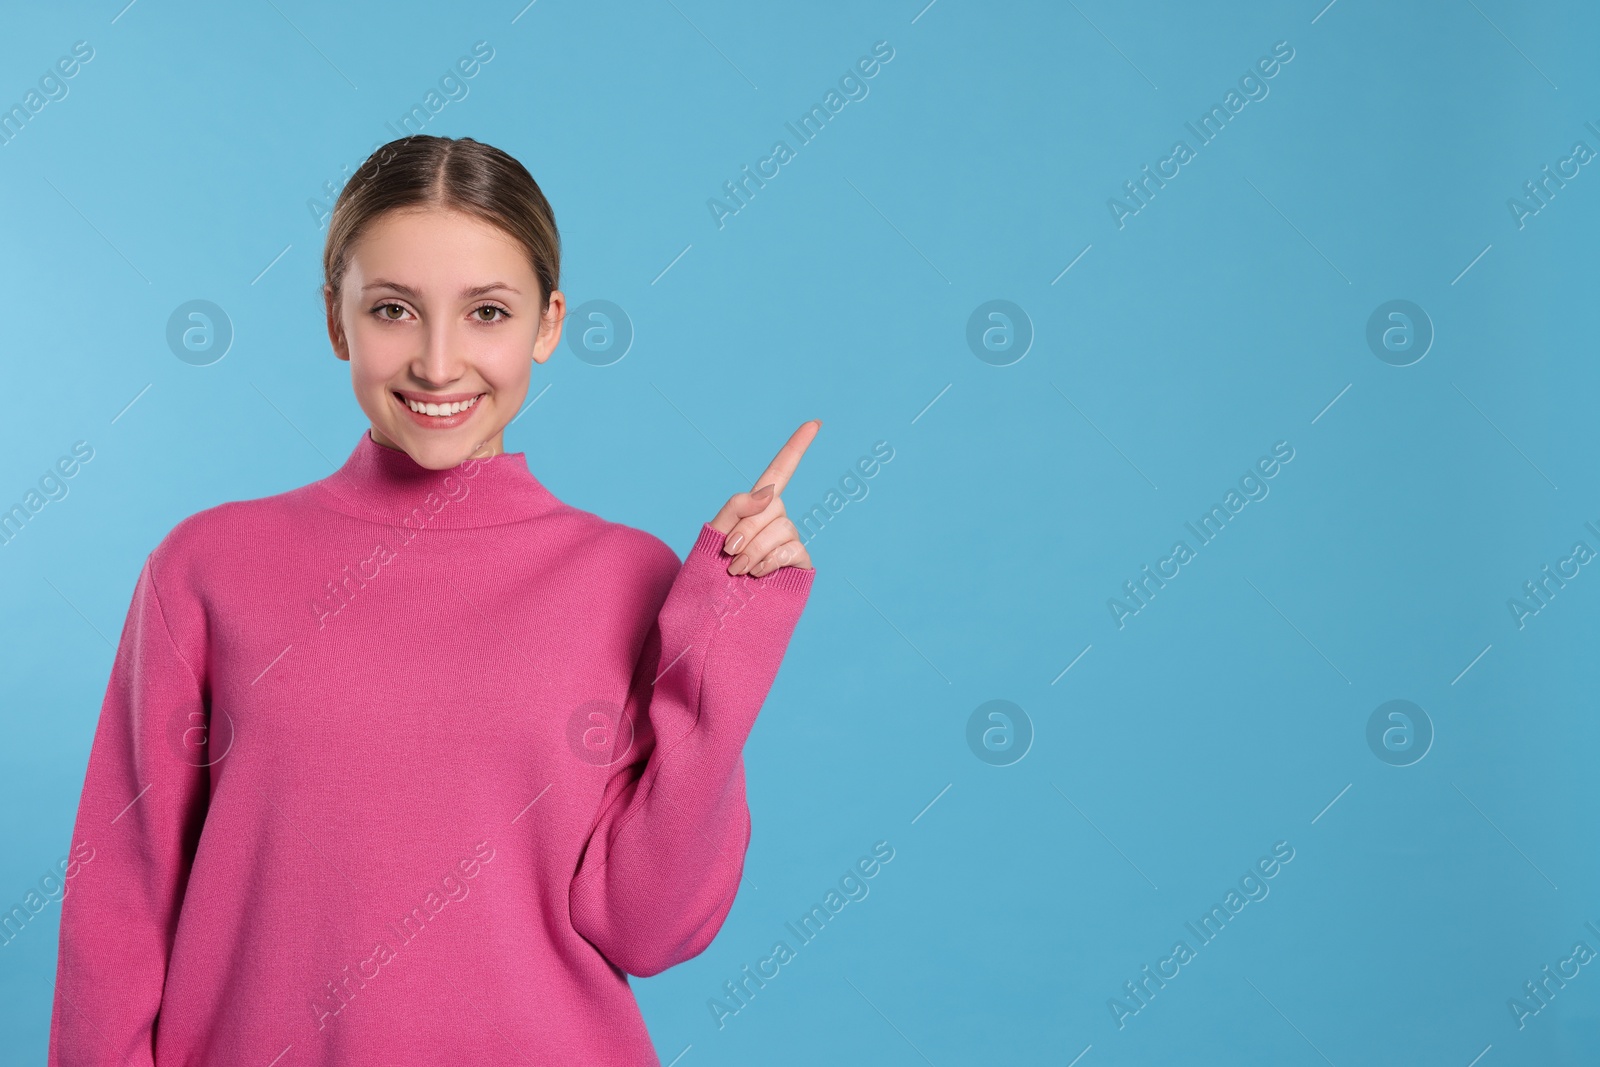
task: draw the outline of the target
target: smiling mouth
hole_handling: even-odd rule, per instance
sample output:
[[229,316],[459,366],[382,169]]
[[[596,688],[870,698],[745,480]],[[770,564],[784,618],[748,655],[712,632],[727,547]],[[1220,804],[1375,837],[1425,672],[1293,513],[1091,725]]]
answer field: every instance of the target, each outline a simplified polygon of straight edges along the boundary
[[479,394],[464,401],[445,403],[425,403],[410,399],[395,391],[393,395],[413,413],[430,417],[443,418],[461,414],[472,409],[487,394]]

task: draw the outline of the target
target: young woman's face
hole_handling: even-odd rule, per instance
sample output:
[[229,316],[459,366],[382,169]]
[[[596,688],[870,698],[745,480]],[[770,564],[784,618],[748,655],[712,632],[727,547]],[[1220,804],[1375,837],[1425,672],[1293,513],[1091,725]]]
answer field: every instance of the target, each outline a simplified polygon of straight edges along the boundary
[[[325,291],[330,340],[338,357],[350,362],[354,395],[371,422],[376,443],[405,451],[423,467],[438,470],[504,452],[502,432],[528,393],[532,362],[545,362],[559,341],[565,299],[559,290],[551,294],[547,310],[540,316],[540,283],[521,245],[498,228],[459,211],[431,208],[394,210],[374,221],[353,246],[338,303]],[[471,403],[470,407],[449,416],[414,412],[406,399],[427,404]]]

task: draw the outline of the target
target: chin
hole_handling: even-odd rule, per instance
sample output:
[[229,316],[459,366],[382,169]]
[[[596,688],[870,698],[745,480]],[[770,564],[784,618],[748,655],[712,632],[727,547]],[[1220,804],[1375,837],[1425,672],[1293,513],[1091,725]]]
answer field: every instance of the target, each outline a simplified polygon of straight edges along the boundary
[[411,458],[421,466],[434,470],[446,470],[457,466],[469,458],[473,450],[473,442],[464,438],[457,442],[429,441],[417,442],[414,437],[410,439],[390,435],[390,439],[401,445]]

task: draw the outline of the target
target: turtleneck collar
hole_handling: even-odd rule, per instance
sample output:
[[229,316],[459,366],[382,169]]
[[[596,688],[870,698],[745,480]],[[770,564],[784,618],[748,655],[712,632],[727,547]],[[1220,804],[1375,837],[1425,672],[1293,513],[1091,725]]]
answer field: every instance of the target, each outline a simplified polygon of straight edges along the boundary
[[405,451],[377,444],[367,428],[343,466],[328,476],[310,484],[328,507],[349,515],[388,524],[451,528],[481,527],[519,521],[562,506],[561,502],[529,472],[524,452],[506,452],[486,459],[468,460],[451,469],[435,471],[421,466]]

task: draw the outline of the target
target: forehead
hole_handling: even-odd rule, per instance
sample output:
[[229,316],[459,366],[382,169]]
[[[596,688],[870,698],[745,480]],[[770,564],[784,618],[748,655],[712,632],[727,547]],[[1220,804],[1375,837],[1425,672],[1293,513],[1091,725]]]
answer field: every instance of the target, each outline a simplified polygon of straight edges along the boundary
[[422,279],[455,280],[489,270],[501,275],[514,274],[523,281],[533,277],[533,270],[519,241],[499,227],[477,216],[451,209],[430,207],[398,209],[387,212],[367,224],[352,249],[351,270],[365,275],[403,271]]

